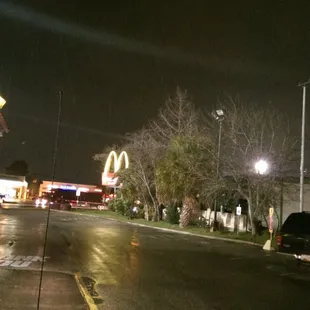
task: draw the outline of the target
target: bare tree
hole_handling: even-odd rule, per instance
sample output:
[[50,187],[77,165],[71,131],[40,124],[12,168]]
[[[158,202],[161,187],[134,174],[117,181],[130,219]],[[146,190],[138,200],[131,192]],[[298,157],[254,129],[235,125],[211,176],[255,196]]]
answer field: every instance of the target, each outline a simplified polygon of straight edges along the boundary
[[[288,117],[276,110],[271,108],[264,109],[255,105],[247,106],[230,97],[226,101],[222,102],[222,107],[225,111],[225,119],[223,123],[223,145],[221,153],[221,172],[223,177],[230,178],[229,186],[234,190],[238,191],[242,197],[246,199],[248,203],[248,213],[252,230],[252,234],[256,235],[255,226],[255,219],[264,214],[265,208],[276,202],[272,198],[277,193],[277,179],[285,174],[296,155],[296,144],[298,141],[293,134]],[[265,174],[261,175],[255,171],[255,163],[259,160],[265,160],[268,164],[268,170]]]
[[192,217],[198,215],[199,209],[197,197],[207,197],[214,188],[214,174],[215,168],[213,151],[214,147],[207,133],[206,129],[200,121],[199,114],[187,97],[186,92],[182,92],[178,87],[175,98],[169,98],[164,107],[160,110],[157,118],[150,122],[149,126],[128,136],[128,142],[123,148],[127,150],[130,157],[130,168],[121,175],[128,185],[135,184],[135,188],[139,188],[140,195],[146,204],[151,204],[155,211],[155,219],[158,219],[158,207],[160,203],[165,204],[176,201],[182,201],[183,205],[181,217],[181,225],[186,226]]
[[132,192],[137,195],[136,199],[141,199],[145,207],[145,210],[148,218],[150,204],[154,211],[153,220],[158,220],[158,214],[159,216],[158,207],[157,190],[155,180],[155,167],[160,155],[160,145],[153,137],[146,128],[127,136],[129,142],[122,147],[129,154],[130,162],[129,168],[120,172],[120,177],[123,183],[123,192],[129,191],[132,195]]
[[194,107],[190,100],[188,99],[187,92],[181,90],[178,86],[175,97],[170,97],[166,102],[166,103],[159,111],[157,118],[150,122],[149,126],[154,135],[157,141],[158,139],[162,143],[168,145],[171,139],[175,137],[182,136],[184,135],[189,136],[197,133],[197,124],[199,117],[197,111]]

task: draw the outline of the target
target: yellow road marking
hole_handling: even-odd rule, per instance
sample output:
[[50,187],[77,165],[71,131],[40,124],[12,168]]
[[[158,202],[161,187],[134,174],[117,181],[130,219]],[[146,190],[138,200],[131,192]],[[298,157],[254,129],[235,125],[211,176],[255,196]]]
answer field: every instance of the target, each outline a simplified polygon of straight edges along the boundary
[[99,310],[96,304],[95,304],[93,299],[89,293],[87,289],[84,285],[81,279],[80,273],[78,272],[74,274],[74,277],[76,281],[78,287],[87,304],[89,308],[89,310]]

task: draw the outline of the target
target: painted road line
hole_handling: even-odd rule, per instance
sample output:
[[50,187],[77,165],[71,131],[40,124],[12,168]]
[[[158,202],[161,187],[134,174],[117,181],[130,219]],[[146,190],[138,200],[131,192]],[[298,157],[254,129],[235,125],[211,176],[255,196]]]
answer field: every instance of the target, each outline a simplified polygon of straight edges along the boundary
[[[42,256],[35,256],[15,255],[8,255],[6,256],[0,257],[0,267],[8,267],[21,268],[25,268],[29,267],[32,263],[41,262],[42,262]],[[46,263],[46,260],[50,257],[45,257],[44,260]]]
[[99,310],[92,297],[88,291],[87,288],[81,278],[81,276],[79,272],[78,272],[74,274],[74,277],[78,287],[81,294],[85,300],[88,306],[89,310]]

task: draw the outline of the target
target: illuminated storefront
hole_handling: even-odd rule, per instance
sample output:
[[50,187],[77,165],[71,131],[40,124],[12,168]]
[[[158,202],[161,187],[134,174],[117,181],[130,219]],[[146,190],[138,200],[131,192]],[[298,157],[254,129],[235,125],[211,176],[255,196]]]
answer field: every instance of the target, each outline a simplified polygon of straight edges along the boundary
[[72,191],[76,192],[78,197],[80,192],[101,192],[103,191],[96,186],[94,185],[79,184],[73,183],[55,182],[47,181],[43,181],[40,186],[39,192],[39,196],[41,196],[45,193],[49,193],[53,190],[59,189],[61,190]]
[[25,181],[25,177],[21,176],[14,176],[10,175],[0,174],[0,195],[1,195],[5,196],[5,200],[24,199],[26,200],[28,183]]

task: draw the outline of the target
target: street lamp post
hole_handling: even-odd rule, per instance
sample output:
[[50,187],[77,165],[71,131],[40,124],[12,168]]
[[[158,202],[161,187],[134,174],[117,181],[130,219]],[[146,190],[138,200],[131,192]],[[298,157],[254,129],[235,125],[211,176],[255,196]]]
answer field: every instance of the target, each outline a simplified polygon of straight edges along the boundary
[[[254,169],[255,167],[255,172],[259,175],[263,175],[267,173],[269,166],[268,162],[262,159],[258,161],[255,164]],[[258,181],[256,189],[256,207],[258,210],[259,204],[260,186],[259,182]],[[249,209],[250,211],[250,208]]]
[[[217,109],[211,113],[213,117],[219,124],[218,142],[217,157],[217,161],[216,176],[218,180],[219,178],[220,158],[221,147],[222,133],[222,122],[224,119],[224,113],[222,109]],[[215,198],[214,205],[214,217],[213,230],[216,230],[217,220],[217,201]]]
[[301,149],[300,170],[300,194],[299,211],[301,212],[303,211],[304,197],[304,159],[305,139],[305,121],[306,101],[306,88],[309,83],[310,85],[310,80],[308,80],[308,81],[304,83],[300,83],[298,86],[302,87],[303,89],[302,112],[302,118],[301,139]]
[[[59,136],[61,120],[63,91],[62,93],[62,91],[59,92],[58,111],[57,122],[54,149],[53,159],[52,170],[52,185],[51,190],[53,196],[53,186],[55,179],[57,162],[57,158],[59,145]],[[41,294],[41,290],[43,275],[44,266],[45,260],[47,240],[49,229],[48,230],[49,225],[50,211],[50,206],[48,206],[48,211],[46,221],[46,230],[44,240],[43,254],[43,258],[41,263],[39,283],[39,290],[37,300],[37,310],[39,310],[40,306]]]

